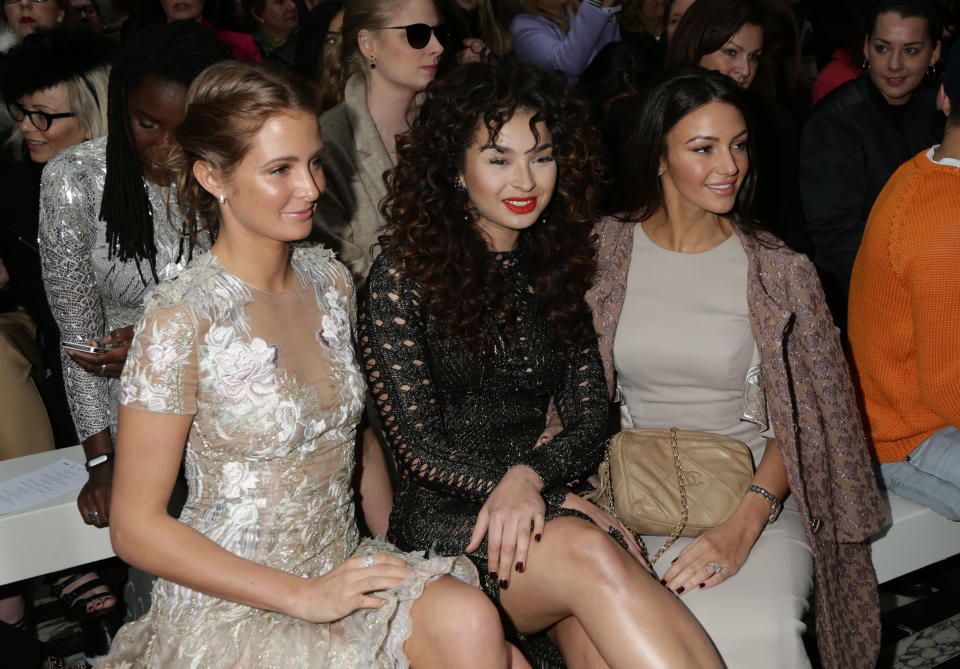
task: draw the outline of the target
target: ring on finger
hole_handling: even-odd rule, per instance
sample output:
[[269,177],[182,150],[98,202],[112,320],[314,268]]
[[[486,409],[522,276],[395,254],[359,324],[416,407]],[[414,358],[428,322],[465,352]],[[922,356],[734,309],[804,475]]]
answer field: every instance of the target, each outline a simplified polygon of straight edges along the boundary
[[100,375],[105,375],[106,363],[101,364]]
[[374,559],[373,555],[368,553],[363,555],[361,559],[361,563],[364,568],[368,568],[374,566]]
[[86,514],[89,520],[91,521],[95,521],[98,516],[99,515],[97,511],[88,511]]
[[716,562],[709,562],[706,566],[712,567],[714,571],[714,575],[721,575],[724,569],[724,568],[720,563]]

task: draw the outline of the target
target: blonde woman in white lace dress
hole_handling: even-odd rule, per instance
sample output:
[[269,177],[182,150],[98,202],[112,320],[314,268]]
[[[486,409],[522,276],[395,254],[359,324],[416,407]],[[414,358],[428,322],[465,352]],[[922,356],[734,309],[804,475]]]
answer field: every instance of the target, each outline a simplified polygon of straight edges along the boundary
[[[324,188],[316,90],[292,75],[235,62],[211,66],[191,87],[186,119],[178,131],[181,204],[213,225],[217,243],[175,279],[161,284],[147,300],[123,374],[110,536],[120,557],[158,576],[149,613],[119,631],[110,654],[98,667],[216,668],[525,666],[514,649],[505,643],[497,613],[477,585],[476,571],[465,557],[429,558],[403,553],[381,540],[358,540],[351,489],[356,426],[364,405],[365,388],[352,347],[353,295],[349,272],[322,247],[291,249],[290,243],[309,234],[314,207]],[[184,454],[190,494],[179,521],[166,515],[166,502]]]

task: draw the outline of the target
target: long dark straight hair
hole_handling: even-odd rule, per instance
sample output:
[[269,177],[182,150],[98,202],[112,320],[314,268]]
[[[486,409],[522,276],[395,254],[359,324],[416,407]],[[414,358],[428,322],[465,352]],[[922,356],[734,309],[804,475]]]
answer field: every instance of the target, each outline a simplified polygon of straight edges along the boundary
[[[685,116],[706,104],[715,101],[731,104],[739,110],[748,125],[748,155],[752,161],[751,116],[748,104],[743,93],[736,84],[725,75],[699,67],[685,67],[666,72],[651,86],[640,108],[633,116],[634,122],[630,129],[616,183],[614,197],[615,208],[624,220],[642,220],[654,214],[663,203],[658,171],[661,161],[667,150],[666,138],[671,129]],[[732,211],[736,224],[750,234],[766,229],[751,216],[755,186],[755,179],[752,168],[745,177]]]

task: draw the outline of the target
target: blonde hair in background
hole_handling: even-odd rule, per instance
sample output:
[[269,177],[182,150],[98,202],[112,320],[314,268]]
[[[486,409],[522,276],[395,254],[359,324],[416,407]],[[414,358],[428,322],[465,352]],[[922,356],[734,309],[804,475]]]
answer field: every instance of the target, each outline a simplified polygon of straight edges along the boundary
[[[110,65],[103,65],[87,72],[83,75],[77,75],[58,83],[66,86],[70,109],[66,111],[75,113],[77,121],[85,128],[88,140],[107,135],[107,92],[110,69]],[[24,137],[18,123],[13,125],[9,141],[15,158],[20,161],[23,157],[22,148]]]
[[404,7],[409,0],[350,0],[344,11],[341,47],[341,61],[344,81],[354,74],[361,74],[368,77],[369,65],[360,50],[358,41],[360,30],[375,30],[388,26],[391,18]]
[[[556,15],[540,8],[535,0],[501,0],[499,4],[499,17],[501,25],[508,28],[513,18],[517,15],[523,13],[533,14],[541,16],[549,20],[565,32],[570,28],[566,23],[558,19]],[[575,12],[579,10],[580,4],[579,0],[568,0],[567,5]]]

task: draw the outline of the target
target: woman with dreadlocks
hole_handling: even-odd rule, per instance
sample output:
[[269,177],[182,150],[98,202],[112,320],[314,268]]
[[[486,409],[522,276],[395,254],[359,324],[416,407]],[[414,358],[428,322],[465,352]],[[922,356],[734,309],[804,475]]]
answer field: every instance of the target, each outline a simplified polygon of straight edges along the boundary
[[160,185],[167,183],[155,174],[156,157],[184,116],[186,88],[207,65],[229,57],[229,51],[210,29],[197,24],[177,24],[146,29],[129,42],[111,72],[108,90],[108,135],[61,152],[45,169],[41,183],[39,241],[45,289],[63,343],[88,344],[111,349],[105,353],[86,353],[63,348],[62,359],[69,404],[78,436],[83,444],[90,476],[77,501],[84,522],[100,527],[107,526],[111,485],[113,445],[120,377],[133,327],[141,315],[144,291],[186,264],[197,247],[208,248],[209,240],[187,238],[184,222]]

